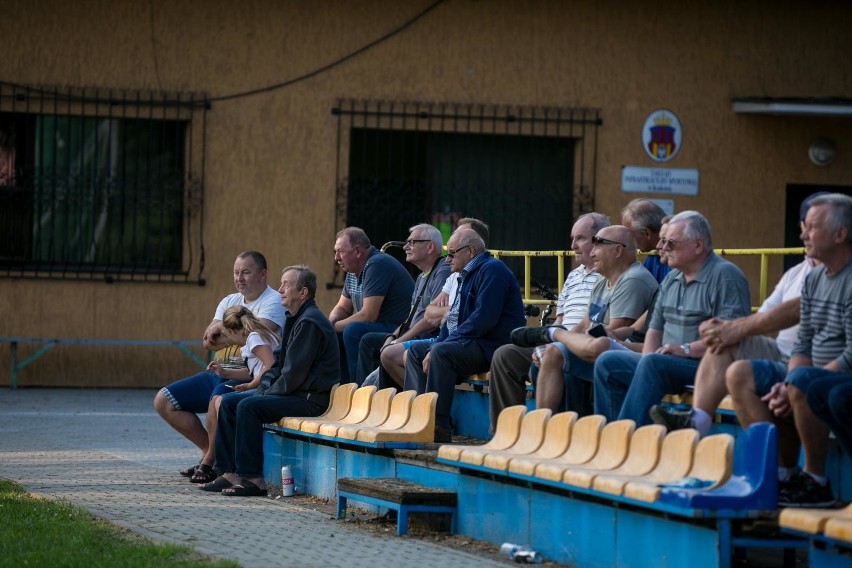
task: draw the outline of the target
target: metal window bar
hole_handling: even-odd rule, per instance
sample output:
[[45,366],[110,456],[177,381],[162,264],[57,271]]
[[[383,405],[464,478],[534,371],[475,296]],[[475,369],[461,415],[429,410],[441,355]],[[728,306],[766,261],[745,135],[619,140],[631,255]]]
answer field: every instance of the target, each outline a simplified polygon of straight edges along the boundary
[[99,88],[21,86],[0,81],[0,277],[204,284],[203,200],[207,99],[194,93],[160,93]]
[[[375,243],[403,239],[408,226],[425,221],[440,227],[446,239],[458,216],[472,216],[484,219],[492,228],[492,248],[520,247],[529,250],[544,248],[567,239],[565,228],[577,215],[594,210],[597,134],[602,122],[599,109],[536,107],[488,104],[339,99],[331,111],[337,122],[336,202],[334,224],[338,228],[354,224],[362,226]],[[328,288],[339,286],[342,277],[337,266]],[[547,266],[548,277],[538,277],[555,285],[556,273]],[[534,222],[545,231],[529,232],[520,229]],[[519,263],[512,268],[518,274],[523,270]]]

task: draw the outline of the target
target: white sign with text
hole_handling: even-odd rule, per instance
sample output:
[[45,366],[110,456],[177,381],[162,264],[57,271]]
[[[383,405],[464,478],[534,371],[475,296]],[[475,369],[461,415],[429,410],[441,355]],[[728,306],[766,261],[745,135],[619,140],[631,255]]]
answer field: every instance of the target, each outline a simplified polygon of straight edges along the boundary
[[623,166],[622,171],[621,188],[623,192],[659,193],[665,194],[694,196],[698,194],[699,174],[698,169],[655,168],[628,166]]

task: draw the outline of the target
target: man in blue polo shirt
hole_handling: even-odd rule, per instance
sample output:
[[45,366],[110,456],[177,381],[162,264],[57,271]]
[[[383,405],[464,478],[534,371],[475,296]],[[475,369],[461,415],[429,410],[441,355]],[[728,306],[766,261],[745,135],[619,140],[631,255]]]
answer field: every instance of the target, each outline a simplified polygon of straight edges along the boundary
[[369,239],[363,230],[357,227],[347,227],[337,234],[334,250],[335,260],[347,274],[339,301],[329,314],[329,319],[334,326],[340,340],[341,352],[346,355],[341,357],[341,383],[350,382],[356,378],[360,340],[365,334],[371,332],[390,333],[407,318],[414,286],[413,280],[401,263],[391,256],[381,252],[370,244]]

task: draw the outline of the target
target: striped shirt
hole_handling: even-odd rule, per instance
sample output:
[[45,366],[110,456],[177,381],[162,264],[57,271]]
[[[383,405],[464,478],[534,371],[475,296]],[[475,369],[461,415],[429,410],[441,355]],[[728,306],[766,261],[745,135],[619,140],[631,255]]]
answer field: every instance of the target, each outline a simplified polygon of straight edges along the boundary
[[852,368],[852,259],[841,270],[831,275],[825,274],[825,265],[818,266],[809,273],[802,289],[798,339],[792,354],[810,358],[814,366],[823,367],[832,361],[836,361],[840,371],[849,372]]
[[557,301],[556,316],[563,315],[562,324],[570,328],[580,322],[587,313],[591,293],[600,276],[594,269],[588,271],[582,264],[573,270],[567,276]]

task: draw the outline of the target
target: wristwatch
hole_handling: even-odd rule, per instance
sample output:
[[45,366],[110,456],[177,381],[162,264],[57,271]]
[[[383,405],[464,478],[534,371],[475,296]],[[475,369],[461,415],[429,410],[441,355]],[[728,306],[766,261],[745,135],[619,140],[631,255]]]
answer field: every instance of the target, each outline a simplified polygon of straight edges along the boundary
[[690,348],[689,343],[685,343],[681,345],[682,350],[683,350],[686,357],[689,358],[690,356]]

